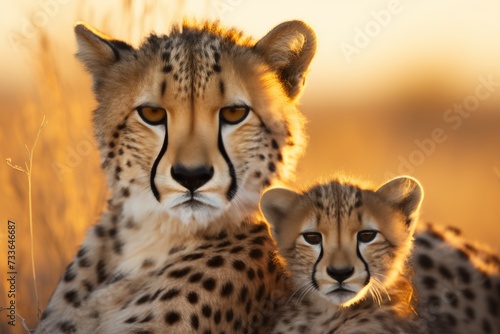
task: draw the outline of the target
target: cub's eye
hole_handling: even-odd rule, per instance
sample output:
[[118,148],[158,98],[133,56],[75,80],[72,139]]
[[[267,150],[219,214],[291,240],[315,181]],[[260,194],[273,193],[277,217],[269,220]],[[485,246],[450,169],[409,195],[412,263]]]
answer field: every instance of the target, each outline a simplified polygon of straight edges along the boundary
[[368,243],[374,240],[378,233],[378,231],[372,230],[366,230],[358,232],[357,237],[358,241],[364,243]]
[[140,116],[145,122],[149,124],[154,125],[164,124],[167,116],[166,110],[162,108],[158,107],[151,107],[145,106],[143,107],[139,107],[138,106],[137,111]]
[[220,109],[220,118],[224,123],[234,125],[232,124],[237,124],[244,120],[247,116],[249,114],[250,108],[247,106],[227,106],[229,107],[224,107]]
[[312,232],[307,232],[302,234],[303,237],[306,242],[312,245],[316,245],[320,244],[322,240],[322,236],[320,233]]

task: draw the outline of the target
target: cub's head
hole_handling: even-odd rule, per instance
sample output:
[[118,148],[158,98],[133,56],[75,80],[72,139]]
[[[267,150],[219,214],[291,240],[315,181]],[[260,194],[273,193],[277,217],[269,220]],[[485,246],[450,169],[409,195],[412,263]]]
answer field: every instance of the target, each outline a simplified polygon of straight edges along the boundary
[[385,184],[376,191],[361,189],[353,185],[334,182],[318,185],[303,193],[299,194],[287,189],[275,188],[268,191],[262,196],[261,209],[267,220],[271,223],[281,254],[285,257],[296,289],[304,289],[303,294],[313,291],[336,305],[349,306],[365,297],[369,292],[375,300],[391,285],[404,268],[406,259],[410,252],[419,209],[424,192],[417,180],[407,177],[399,177]]
[[298,20],[279,24],[256,44],[235,30],[225,30],[214,24],[196,25],[187,23],[173,30],[169,35],[150,35],[139,48],[107,36],[83,24],[76,25],[75,30],[79,48],[77,56],[93,76],[93,88],[98,104],[93,117],[95,130],[102,155],[102,165],[107,174],[113,197],[122,199],[125,213],[140,219],[154,213],[163,215],[164,221],[203,226],[222,216],[230,216],[234,220],[257,208],[260,192],[276,180],[288,180],[293,174],[297,159],[304,147],[303,120],[295,105],[302,90],[307,70],[316,50],[316,36],[310,27]]

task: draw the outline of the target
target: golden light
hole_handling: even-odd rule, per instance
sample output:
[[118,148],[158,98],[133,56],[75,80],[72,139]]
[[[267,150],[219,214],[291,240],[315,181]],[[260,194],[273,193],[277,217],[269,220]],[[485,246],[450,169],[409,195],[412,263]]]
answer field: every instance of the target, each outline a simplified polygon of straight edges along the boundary
[[[78,20],[87,22],[117,38],[130,41],[136,45],[151,31],[167,34],[172,22],[179,22],[185,17],[219,19],[223,25],[234,26],[257,39],[281,21],[298,18],[310,24],[318,32],[319,48],[307,80],[307,87],[301,101],[301,109],[308,119],[309,147],[298,169],[297,184],[302,185],[339,170],[382,184],[389,177],[400,174],[411,174],[420,180],[425,190],[423,219],[459,226],[470,239],[478,239],[498,247],[500,232],[500,57],[500,3],[488,0],[466,1],[364,0],[360,1],[236,0],[160,0],[111,2],[74,0],[13,1],[1,0],[0,27],[3,43],[0,49],[1,78],[0,83],[0,152],[2,157],[24,162],[24,144],[32,143],[44,113],[50,122],[42,134],[34,159],[33,181],[35,252],[39,276],[42,303],[46,302],[61,273],[74,254],[88,226],[96,221],[107,196],[90,125],[91,112],[95,106],[89,77],[74,59],[76,45],[73,34],[73,23]],[[28,243],[29,241],[26,180],[4,164],[0,169],[0,182],[3,186],[0,213],[1,227],[9,219],[18,222],[18,239],[22,246],[20,271],[27,282],[20,282],[19,300],[31,301],[18,309],[32,327],[34,320]],[[7,232],[0,229],[0,242],[4,244]],[[5,272],[5,263],[1,262],[0,271]]]

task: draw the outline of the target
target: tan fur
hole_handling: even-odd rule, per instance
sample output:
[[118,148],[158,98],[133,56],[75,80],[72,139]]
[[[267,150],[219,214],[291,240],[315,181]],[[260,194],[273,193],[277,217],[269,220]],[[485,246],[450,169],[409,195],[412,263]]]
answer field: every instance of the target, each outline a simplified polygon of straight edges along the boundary
[[[256,44],[234,29],[225,30],[216,24],[186,23],[163,36],[151,35],[138,49],[81,24],[75,27],[79,49],[77,55],[93,77],[95,94],[98,106],[93,115],[94,127],[102,158],[102,164],[112,193],[108,211],[90,231],[53,295],[36,333],[146,333],[237,332],[245,330],[266,333],[273,310],[274,292],[283,290],[282,269],[266,225],[261,223],[257,210],[260,192],[268,186],[289,181],[305,145],[303,117],[296,106],[309,64],[315,52],[316,39],[311,28],[299,21],[290,21],[278,26]],[[220,115],[223,108],[236,106],[248,108],[248,115],[237,124],[224,123]],[[164,110],[167,117],[159,124],[151,124],[139,114],[142,107]],[[191,178],[182,179],[179,172],[188,170]],[[203,169],[203,178],[194,173]]]
[[[418,211],[423,195],[421,188],[416,180],[409,178],[398,178],[387,183],[376,191],[360,188],[352,184],[339,183],[335,181],[315,186],[300,194],[281,189],[272,189],[266,192],[261,201],[261,210],[273,227],[273,233],[290,272],[293,288],[291,294],[284,300],[282,313],[273,333],[385,333],[389,331],[393,333],[421,333],[422,329],[413,307],[411,272],[406,263],[412,247],[412,237],[418,217]],[[339,282],[328,270],[353,267],[353,273],[342,283],[342,287],[353,292],[347,294],[333,291],[340,286]],[[357,239],[358,232],[374,229],[379,232],[373,241],[365,244]],[[322,239],[320,245],[310,245],[303,235],[311,232],[319,233]]]

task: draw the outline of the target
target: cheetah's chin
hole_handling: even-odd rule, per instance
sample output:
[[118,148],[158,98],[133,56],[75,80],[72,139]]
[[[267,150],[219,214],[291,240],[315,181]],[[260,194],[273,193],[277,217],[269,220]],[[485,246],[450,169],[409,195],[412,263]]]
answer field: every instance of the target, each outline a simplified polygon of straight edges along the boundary
[[342,305],[348,303],[355,297],[357,293],[347,289],[339,288],[328,293],[328,297],[334,304],[338,305]]

